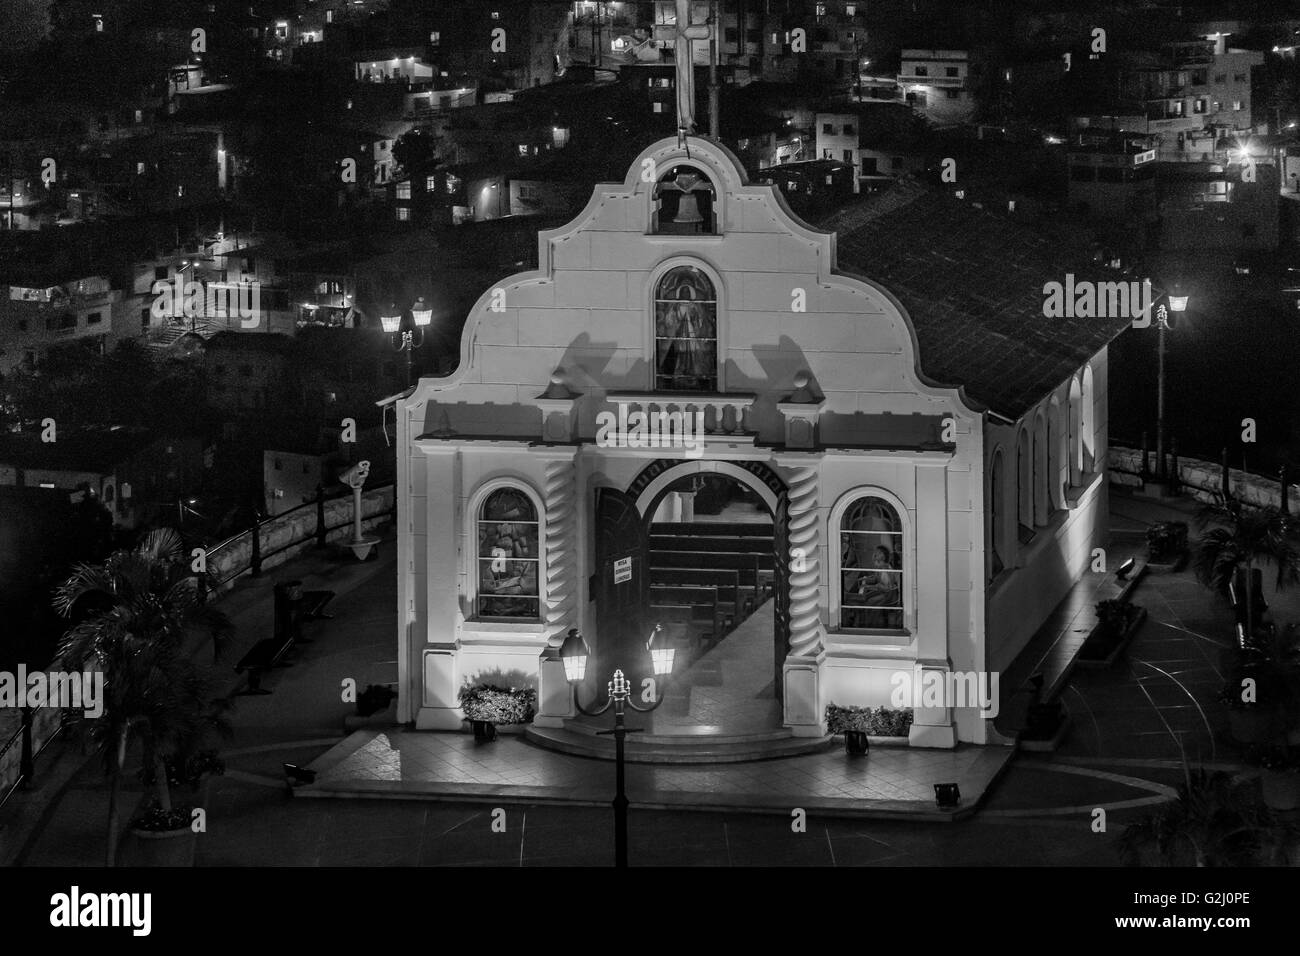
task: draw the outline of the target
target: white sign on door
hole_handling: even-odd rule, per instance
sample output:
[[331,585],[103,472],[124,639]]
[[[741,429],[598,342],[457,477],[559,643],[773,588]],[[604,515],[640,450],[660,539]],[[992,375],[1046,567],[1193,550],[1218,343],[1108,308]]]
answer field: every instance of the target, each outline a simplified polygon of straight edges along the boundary
[[631,580],[632,576],[632,557],[625,557],[615,561],[614,566],[614,583],[617,584],[626,582]]

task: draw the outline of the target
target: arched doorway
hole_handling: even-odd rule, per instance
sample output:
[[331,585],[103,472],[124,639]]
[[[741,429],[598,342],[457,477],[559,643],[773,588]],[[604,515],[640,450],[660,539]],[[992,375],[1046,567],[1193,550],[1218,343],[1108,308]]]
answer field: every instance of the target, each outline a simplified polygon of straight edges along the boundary
[[605,659],[597,666],[603,682],[614,667],[621,667],[639,689],[651,672],[644,639],[658,622],[677,649],[677,664],[663,704],[649,719],[650,730],[658,735],[742,734],[769,731],[780,726],[783,667],[789,646],[785,485],[777,474],[761,462],[660,461],[649,464],[625,492],[600,488],[597,493],[597,624]]

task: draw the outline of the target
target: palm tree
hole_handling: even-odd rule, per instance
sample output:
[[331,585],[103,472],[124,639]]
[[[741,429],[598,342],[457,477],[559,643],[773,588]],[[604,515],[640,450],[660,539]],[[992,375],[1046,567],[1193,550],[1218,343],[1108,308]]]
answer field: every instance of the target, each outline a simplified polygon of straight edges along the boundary
[[1222,504],[1205,505],[1198,513],[1197,524],[1202,527],[1212,522],[1219,523],[1202,533],[1197,543],[1194,559],[1194,568],[1198,579],[1207,586],[1221,590],[1234,580],[1238,569],[1245,570],[1246,626],[1246,641],[1254,642],[1253,573],[1256,564],[1271,564],[1277,568],[1276,585],[1278,591],[1291,584],[1300,583],[1300,557],[1287,539],[1287,515],[1275,507],[1246,508],[1240,501],[1231,500]]
[[1184,780],[1175,799],[1163,804],[1159,809],[1126,826],[1119,838],[1118,847],[1123,861],[1130,866],[1140,865],[1144,848],[1153,848],[1160,864],[1184,866],[1189,857],[1196,867],[1257,865],[1262,851],[1274,850],[1282,828],[1261,803],[1255,791],[1234,780],[1230,774],[1189,768],[1184,762]]
[[55,592],[54,607],[63,617],[71,617],[75,608],[84,616],[66,632],[59,653],[66,666],[84,667],[92,660],[104,674],[104,711],[92,730],[111,781],[106,865],[115,865],[118,834],[118,810],[121,776],[133,732],[142,740],[144,766],[152,769],[156,799],[163,810],[171,810],[166,759],[182,758],[197,749],[210,734],[228,730],[220,705],[211,704],[208,682],[183,645],[186,633],[197,625],[220,631],[229,625],[225,615],[199,602],[194,579],[186,575],[182,538],[173,529],[152,530],[134,550],[118,550],[100,564],[80,564]]

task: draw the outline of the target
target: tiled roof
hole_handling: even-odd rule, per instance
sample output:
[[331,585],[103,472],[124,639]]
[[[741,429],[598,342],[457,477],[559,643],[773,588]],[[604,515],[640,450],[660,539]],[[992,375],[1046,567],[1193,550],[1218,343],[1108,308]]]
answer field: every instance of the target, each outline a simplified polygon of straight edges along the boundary
[[875,280],[901,300],[915,327],[922,373],[935,384],[964,387],[967,397],[1014,421],[1079,368],[1131,323],[1131,318],[1044,318],[1044,283],[1065,282],[1069,272],[1078,280],[1115,281],[1132,278],[1104,272],[1093,264],[1090,237],[1020,221],[1011,214],[976,208],[972,203],[909,181],[814,222],[818,228],[836,232],[839,270]]

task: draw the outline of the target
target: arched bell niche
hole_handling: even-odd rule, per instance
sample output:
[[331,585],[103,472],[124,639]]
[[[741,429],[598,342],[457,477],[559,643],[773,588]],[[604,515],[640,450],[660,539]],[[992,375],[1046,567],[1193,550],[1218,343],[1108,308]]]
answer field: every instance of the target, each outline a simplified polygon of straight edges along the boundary
[[718,232],[715,211],[717,207],[717,190],[711,178],[701,169],[692,165],[681,164],[673,166],[657,180],[654,191],[655,209],[652,231],[657,234],[680,235],[712,235]]

